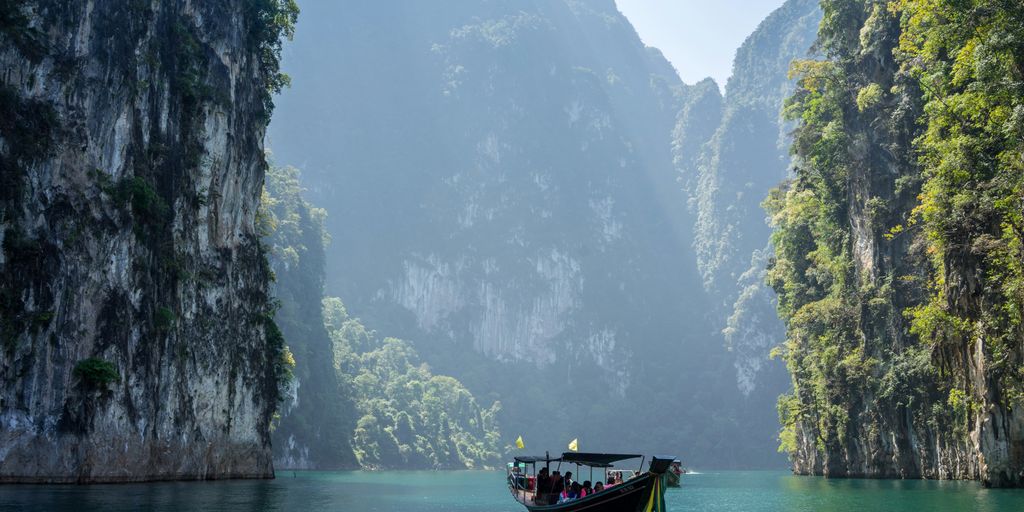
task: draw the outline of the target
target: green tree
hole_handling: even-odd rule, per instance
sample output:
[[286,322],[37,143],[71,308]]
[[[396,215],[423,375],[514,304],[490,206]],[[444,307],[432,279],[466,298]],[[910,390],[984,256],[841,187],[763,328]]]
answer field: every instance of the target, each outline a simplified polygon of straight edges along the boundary
[[502,406],[496,402],[486,409],[479,406],[474,396],[457,380],[448,376],[434,375],[409,343],[395,338],[379,339],[375,333],[366,329],[359,320],[350,317],[339,298],[324,298],[323,303],[324,322],[334,342],[335,365],[339,380],[351,388],[360,417],[352,438],[353,448],[361,466],[368,468],[467,468],[496,466],[501,455],[501,436],[496,417]]

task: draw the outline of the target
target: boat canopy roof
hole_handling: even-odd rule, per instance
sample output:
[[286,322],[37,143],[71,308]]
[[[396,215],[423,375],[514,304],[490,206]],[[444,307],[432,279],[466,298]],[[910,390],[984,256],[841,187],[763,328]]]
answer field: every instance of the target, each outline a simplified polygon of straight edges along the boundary
[[564,462],[586,466],[602,468],[612,467],[613,463],[624,460],[641,458],[643,455],[635,454],[588,453],[566,452],[561,457],[539,456],[517,456],[513,459],[518,463],[534,464],[539,463]]
[[562,460],[561,458],[551,458],[543,456],[516,456],[514,461],[521,463],[525,463],[529,464],[536,463],[558,462]]
[[561,460],[564,462],[593,467],[611,467],[612,463],[624,460],[641,458],[643,456],[636,454],[621,454],[599,453],[585,453],[567,452],[562,454]]

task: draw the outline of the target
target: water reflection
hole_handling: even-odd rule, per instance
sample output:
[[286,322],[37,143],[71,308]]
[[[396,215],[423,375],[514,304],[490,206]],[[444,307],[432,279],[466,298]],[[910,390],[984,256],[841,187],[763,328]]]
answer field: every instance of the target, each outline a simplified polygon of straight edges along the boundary
[[786,475],[778,477],[779,486],[784,492],[783,508],[790,510],[818,510],[826,512],[860,510],[877,510],[917,512],[946,510],[985,511],[1007,510],[999,508],[1001,503],[1018,507],[1024,504],[1024,494],[1017,490],[1002,491],[1002,496],[982,487],[977,482],[857,479],[830,479]]

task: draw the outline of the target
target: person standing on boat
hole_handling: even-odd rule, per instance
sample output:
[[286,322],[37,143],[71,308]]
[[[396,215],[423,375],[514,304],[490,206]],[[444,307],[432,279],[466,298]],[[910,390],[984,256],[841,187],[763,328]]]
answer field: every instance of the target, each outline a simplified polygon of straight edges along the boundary
[[573,474],[570,470],[565,473],[564,480],[565,480],[564,485],[566,489],[570,489],[571,488],[573,483],[575,483],[572,478]]
[[554,504],[565,490],[565,482],[559,471],[552,472],[552,484],[549,502],[550,503]]
[[551,491],[552,481],[547,468],[542,468],[537,474],[535,490],[535,497],[534,501],[539,504],[549,504],[549,495]]

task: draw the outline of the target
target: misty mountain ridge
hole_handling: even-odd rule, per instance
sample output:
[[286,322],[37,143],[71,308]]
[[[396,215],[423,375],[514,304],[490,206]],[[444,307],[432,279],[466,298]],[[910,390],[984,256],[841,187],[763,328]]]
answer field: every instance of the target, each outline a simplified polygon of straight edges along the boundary
[[[746,352],[728,350],[722,336],[740,275],[722,276],[720,290],[705,286],[694,245],[701,215],[689,207],[701,192],[682,187],[686,180],[709,181],[708,170],[681,165],[679,135],[686,132],[694,153],[705,154],[716,144],[748,144],[760,139],[772,150],[767,182],[749,195],[761,198],[786,170],[778,154],[781,93],[761,102],[777,103],[768,134],[715,135],[723,118],[735,117],[740,101],[722,97],[712,82],[684,85],[658,50],[646,47],[612,2],[563,2],[524,6],[511,2],[457,2],[441,11],[411,2],[349,2],[343,7],[306,1],[303,24],[285,59],[294,84],[283,96],[269,135],[277,160],[300,166],[311,203],[327,206],[326,228],[333,238],[327,254],[326,289],[370,325],[411,342],[434,370],[459,378],[477,395],[501,401],[503,430],[535,436],[537,445],[559,446],[565,439],[582,436],[595,446],[639,450],[681,445],[689,458],[705,466],[779,463],[772,442],[777,428],[771,401],[787,387],[783,372],[765,373],[769,343],[760,339]],[[765,22],[758,31],[798,58],[804,54],[814,33],[804,22],[790,35],[790,18],[813,20],[816,7],[810,2],[789,2],[785,19]],[[743,80],[786,83],[773,49],[746,52],[733,89],[743,90]],[[651,433],[639,434],[639,418],[651,415],[648,402],[665,411]],[[723,112],[697,112],[694,106],[711,91]],[[768,241],[762,214],[757,228],[760,250]],[[579,422],[619,427],[576,430]],[[547,417],[552,428],[538,429],[534,417]]]

